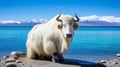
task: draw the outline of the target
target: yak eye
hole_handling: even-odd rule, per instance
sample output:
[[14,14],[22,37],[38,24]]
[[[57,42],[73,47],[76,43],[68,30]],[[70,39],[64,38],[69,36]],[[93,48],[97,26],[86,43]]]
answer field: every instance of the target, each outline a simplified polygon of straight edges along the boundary
[[73,27],[75,30],[78,29],[78,24],[76,23],[74,23]]
[[58,29],[62,29],[62,25],[58,25]]

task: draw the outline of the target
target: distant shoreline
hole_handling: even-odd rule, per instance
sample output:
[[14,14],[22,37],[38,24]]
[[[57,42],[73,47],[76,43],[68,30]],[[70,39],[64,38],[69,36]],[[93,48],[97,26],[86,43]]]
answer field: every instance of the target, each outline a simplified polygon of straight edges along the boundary
[[[120,27],[120,26],[78,26],[81,27]],[[13,26],[7,25],[9,26],[5,25],[4,26],[0,26],[1,27],[25,27],[25,25],[24,25],[18,26],[20,25],[16,26],[18,25]],[[26,25],[26,27],[32,27],[36,25],[34,25]]]

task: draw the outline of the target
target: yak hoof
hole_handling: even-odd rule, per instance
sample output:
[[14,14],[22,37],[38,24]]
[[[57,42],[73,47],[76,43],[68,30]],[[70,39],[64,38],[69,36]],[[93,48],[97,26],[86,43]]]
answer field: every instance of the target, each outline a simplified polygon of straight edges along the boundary
[[59,57],[60,61],[60,63],[64,63],[64,58],[61,54]]
[[63,58],[62,54],[58,55],[60,54],[54,53],[52,57],[52,61],[56,63],[64,63],[64,56]]
[[37,54],[36,54],[30,59],[38,60],[39,58]]
[[57,55],[56,57],[52,58],[52,62],[59,63],[60,61]]
[[54,53],[52,57],[52,62],[59,63],[60,61],[59,57],[57,53]]

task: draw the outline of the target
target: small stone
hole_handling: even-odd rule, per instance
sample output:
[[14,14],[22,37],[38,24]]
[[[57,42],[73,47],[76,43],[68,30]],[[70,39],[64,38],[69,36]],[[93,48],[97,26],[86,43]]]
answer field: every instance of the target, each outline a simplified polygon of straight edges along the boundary
[[120,60],[120,58],[117,59]]
[[3,58],[8,58],[10,56],[3,56]]
[[16,63],[21,63],[23,61],[19,60],[16,60]]
[[106,60],[101,60],[97,63],[106,63]]
[[11,56],[17,56],[18,57],[25,56],[25,53],[18,51],[13,51],[15,52],[11,52]]
[[16,59],[18,59],[18,57],[16,56],[13,57]]
[[1,63],[5,63],[5,61],[1,61]]
[[6,62],[15,62],[15,58],[9,58],[4,61]]
[[4,66],[7,67],[16,67],[18,66],[14,63],[8,63]]
[[107,61],[106,64],[111,64],[111,62]]
[[120,54],[117,54],[117,57],[120,57]]
[[0,59],[2,60],[6,60],[9,56],[4,56]]
[[118,64],[118,62],[112,62],[112,64]]

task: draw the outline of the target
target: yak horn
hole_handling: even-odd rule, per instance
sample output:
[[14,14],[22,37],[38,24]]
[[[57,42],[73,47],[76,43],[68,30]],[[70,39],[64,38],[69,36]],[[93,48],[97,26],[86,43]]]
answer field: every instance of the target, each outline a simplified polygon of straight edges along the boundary
[[76,13],[75,15],[76,19],[74,19],[74,22],[78,22],[79,20],[78,16],[77,15]]
[[62,15],[60,13],[59,15],[56,19],[57,21],[62,22],[62,20],[58,18]]

